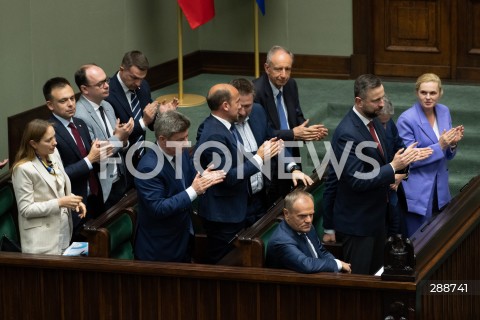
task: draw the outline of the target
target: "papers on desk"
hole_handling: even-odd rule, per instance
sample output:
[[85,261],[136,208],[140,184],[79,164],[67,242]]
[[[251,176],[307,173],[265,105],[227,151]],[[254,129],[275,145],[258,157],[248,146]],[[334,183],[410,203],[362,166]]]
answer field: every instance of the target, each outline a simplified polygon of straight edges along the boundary
[[384,271],[384,267],[382,266],[375,274],[375,276],[381,276],[382,275]]
[[66,256],[87,256],[88,254],[88,242],[74,242],[64,251],[63,255]]

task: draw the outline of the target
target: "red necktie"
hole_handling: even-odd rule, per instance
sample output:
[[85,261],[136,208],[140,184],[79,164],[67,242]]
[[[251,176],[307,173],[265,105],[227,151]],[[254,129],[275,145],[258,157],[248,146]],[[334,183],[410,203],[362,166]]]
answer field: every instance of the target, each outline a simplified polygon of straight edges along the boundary
[[[75,140],[77,146],[79,150],[82,157],[85,158],[88,154],[86,150],[80,135],[77,128],[76,127],[72,121],[68,125],[69,129],[70,128]],[[89,181],[90,193],[94,195],[98,195],[98,185],[97,181],[95,177],[95,174],[91,169],[89,177]]]
[[377,137],[374,127],[373,121],[370,121],[367,126],[369,127],[370,135],[371,133],[372,137],[377,144],[377,147],[383,157],[384,157],[384,153],[381,145]]

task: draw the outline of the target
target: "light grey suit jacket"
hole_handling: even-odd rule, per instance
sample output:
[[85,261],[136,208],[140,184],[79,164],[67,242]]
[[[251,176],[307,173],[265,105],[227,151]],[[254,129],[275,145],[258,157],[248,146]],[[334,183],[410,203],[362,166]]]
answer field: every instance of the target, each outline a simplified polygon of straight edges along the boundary
[[[98,115],[91,103],[90,103],[82,94],[76,104],[76,110],[75,117],[82,119],[86,123],[92,140],[97,139],[105,141],[108,140],[115,145],[113,158],[119,156],[122,158],[121,162],[118,166],[119,173],[124,181],[125,179],[125,172],[126,170],[123,152],[124,148],[120,147],[122,143],[116,136],[112,135],[108,138],[104,127],[103,120]],[[102,188],[104,201],[107,201],[109,195],[112,187],[114,177],[113,174],[116,163],[108,162],[104,168],[101,162],[100,167],[99,178]],[[107,101],[103,100],[101,104],[105,110],[106,119],[110,124],[111,128],[115,130],[116,123],[116,119],[113,107]]]
[[[73,226],[71,214],[69,209],[59,207],[58,200],[61,196],[52,180],[50,175],[41,162],[36,157],[34,160],[23,163],[16,167],[13,171],[12,180],[19,213],[18,219],[21,242],[22,252],[26,253],[49,254],[61,254],[62,250],[59,239],[60,231],[60,217],[63,209],[68,213],[70,230],[73,230]],[[71,187],[70,180],[65,171],[57,149],[51,156],[55,171],[57,175],[62,175],[65,181],[64,188],[65,195],[71,195]]]

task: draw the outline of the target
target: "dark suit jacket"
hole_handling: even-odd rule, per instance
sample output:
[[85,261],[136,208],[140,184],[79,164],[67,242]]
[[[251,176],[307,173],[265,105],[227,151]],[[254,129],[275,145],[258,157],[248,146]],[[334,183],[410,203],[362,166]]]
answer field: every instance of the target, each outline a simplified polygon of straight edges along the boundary
[[[262,106],[257,103],[253,103],[252,110],[248,120],[247,121],[249,124],[255,138],[258,148],[267,140],[274,137],[273,130],[268,124],[267,116]],[[196,140],[198,142],[203,131],[204,123],[203,121],[197,129],[197,135]]]
[[[109,96],[105,99],[113,106],[117,118],[119,118],[121,123],[126,123],[133,115],[131,108],[125,93],[117,77],[117,72],[111,79],[109,85]],[[152,102],[151,94],[149,85],[147,81],[143,80],[140,86],[141,87],[135,91],[139,100],[139,105],[142,111],[142,113],[146,105]],[[135,121],[133,130],[129,137],[130,145],[132,145],[138,140],[139,136],[143,136],[145,140],[145,132],[138,121]],[[153,131],[153,121],[149,128]]]
[[[56,135],[57,144],[57,148],[60,154],[65,170],[71,181],[72,193],[83,197],[83,202],[86,204],[90,171],[89,167],[82,157],[74,139],[65,127],[56,117],[52,115],[49,121],[53,123]],[[92,141],[90,137],[86,123],[79,118],[73,117],[73,121],[84,143],[87,153],[90,151]],[[101,186],[96,173],[95,175],[99,188],[99,195],[103,200]],[[99,169],[97,164],[93,164],[93,169],[97,174]],[[95,213],[99,214],[100,212]]]
[[[249,177],[260,170],[252,162],[243,157],[244,161],[242,165],[237,162],[237,144],[235,139],[231,132],[216,118],[211,115],[200,125],[204,128],[196,146],[194,161],[200,163],[201,167],[205,169],[215,158],[219,158],[220,162],[215,164],[214,169],[225,169],[227,174],[225,180],[221,183],[209,188],[204,195],[200,196],[199,203],[199,215],[208,220],[218,222],[237,223],[242,222],[245,218],[247,210]],[[217,147],[213,146],[208,147],[200,153],[199,148],[204,148],[203,143],[215,143],[224,146],[223,150]],[[227,160],[231,162],[231,167],[228,171],[225,165]],[[220,157],[213,157],[216,152]],[[240,176],[243,171],[243,177]]]
[[[295,80],[291,78],[289,80],[283,88],[283,96],[287,113],[290,130],[280,130],[280,122],[276,106],[275,98],[272,91],[268,76],[265,72],[258,79],[253,80],[255,88],[255,102],[256,102],[263,106],[266,111],[268,120],[273,129],[273,134],[278,137],[286,141],[294,141],[293,128],[303,123],[305,119],[302,111],[300,105],[297,85]],[[298,156],[295,153],[294,156]]]
[[267,116],[265,111],[260,104],[254,102],[251,113],[247,122],[248,122],[255,138],[258,148],[267,140],[275,136],[272,129],[268,124]]
[[[388,159],[393,159],[392,149],[387,142],[384,128],[378,119],[374,120],[375,129],[382,145],[385,156],[384,158],[376,147],[366,147],[362,149],[363,159],[359,158],[355,152],[358,145],[365,141],[374,142],[370,132],[359,117],[351,109],[336,128],[332,141],[332,147],[338,163],[345,151],[346,162],[340,173],[340,179],[336,180],[336,172],[330,171],[324,197],[326,211],[324,213],[327,221],[332,221],[333,226],[324,223],[325,228],[333,228],[337,231],[350,235],[361,236],[372,236],[385,229],[385,222],[387,210],[387,201],[389,185],[394,182],[394,173]],[[358,173],[371,173],[363,179],[358,177]],[[376,162],[378,173],[373,173],[374,166],[371,162]],[[352,143],[349,151],[345,149]]]
[[307,234],[317,253],[318,259],[313,256],[308,248],[308,244],[304,238],[295,231],[283,220],[273,233],[267,245],[266,262],[267,267],[288,269],[303,273],[330,272],[339,272],[338,267],[333,255],[326,250],[320,242],[315,229],[313,225]]
[[159,173],[148,179],[135,178],[135,185],[137,190],[138,202],[137,227],[135,243],[135,254],[137,259],[156,261],[189,262],[191,253],[189,247],[190,236],[193,232],[191,218],[192,204],[186,190],[191,185],[196,173],[192,161],[187,152],[182,153],[182,168],[184,183],[179,179],[175,179],[175,170],[160,151],[161,159],[157,158],[155,150],[149,149],[140,161],[137,170],[143,173],[151,173],[158,164],[162,166]]

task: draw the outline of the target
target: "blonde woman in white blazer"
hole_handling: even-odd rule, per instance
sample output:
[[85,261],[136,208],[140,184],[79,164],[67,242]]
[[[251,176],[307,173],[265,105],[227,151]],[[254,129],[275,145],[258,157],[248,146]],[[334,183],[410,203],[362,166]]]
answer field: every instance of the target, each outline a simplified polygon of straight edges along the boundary
[[73,230],[72,223],[71,211],[75,210],[74,214],[85,215],[86,209],[81,197],[71,194],[70,180],[64,170],[62,162],[56,147],[55,131],[52,125],[47,121],[36,119],[27,124],[12,170],[12,180],[19,213],[18,218],[22,252],[28,253],[60,255],[69,246]]

